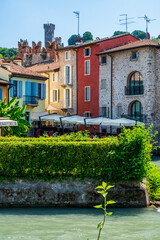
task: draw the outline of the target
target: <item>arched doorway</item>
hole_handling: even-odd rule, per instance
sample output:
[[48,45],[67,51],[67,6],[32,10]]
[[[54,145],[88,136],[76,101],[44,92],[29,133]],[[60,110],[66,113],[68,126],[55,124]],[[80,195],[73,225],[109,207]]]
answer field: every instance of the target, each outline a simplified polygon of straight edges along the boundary
[[136,101],[132,103],[130,107],[130,114],[132,118],[138,121],[143,121],[143,109],[142,104],[138,101]]

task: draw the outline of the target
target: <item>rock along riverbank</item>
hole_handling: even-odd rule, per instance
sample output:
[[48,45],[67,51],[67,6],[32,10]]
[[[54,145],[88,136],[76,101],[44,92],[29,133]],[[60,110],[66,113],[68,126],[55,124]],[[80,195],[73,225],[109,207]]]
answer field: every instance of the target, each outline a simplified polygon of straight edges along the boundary
[[[34,182],[22,180],[16,180],[13,182],[4,181],[0,183],[0,207],[32,207],[41,206],[74,207],[92,207],[97,204],[99,204],[103,201],[102,197],[97,193],[95,188],[101,183],[91,180],[86,180],[82,182],[78,180],[71,180],[63,180],[62,182],[56,181],[45,182],[41,180],[35,181]],[[115,184],[113,183],[116,187],[110,189],[108,195],[109,199],[116,201],[116,204],[112,205],[112,207],[145,207],[149,205],[149,199],[148,195],[147,190],[144,184],[134,181],[130,181],[128,182],[120,182]]]

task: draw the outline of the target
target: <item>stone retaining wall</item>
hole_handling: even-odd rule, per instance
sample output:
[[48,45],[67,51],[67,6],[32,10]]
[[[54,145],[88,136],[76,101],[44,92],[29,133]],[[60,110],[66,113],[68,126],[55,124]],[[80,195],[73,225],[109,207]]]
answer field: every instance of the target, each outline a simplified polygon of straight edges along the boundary
[[[69,179],[71,180],[59,182],[58,181],[50,182],[44,182],[40,180],[32,182],[21,180],[17,180],[11,183],[7,181],[3,181],[0,185],[0,207],[24,206],[39,206],[78,207],[92,207],[96,204],[100,204],[102,201],[102,197],[96,192],[95,187],[100,184],[96,181],[90,180],[85,180],[84,183],[77,180],[73,180]],[[145,207],[149,205],[149,200],[145,185],[135,182],[122,182],[115,184],[114,188],[110,189],[109,194],[109,199],[116,201],[116,204],[112,205],[112,207]]]

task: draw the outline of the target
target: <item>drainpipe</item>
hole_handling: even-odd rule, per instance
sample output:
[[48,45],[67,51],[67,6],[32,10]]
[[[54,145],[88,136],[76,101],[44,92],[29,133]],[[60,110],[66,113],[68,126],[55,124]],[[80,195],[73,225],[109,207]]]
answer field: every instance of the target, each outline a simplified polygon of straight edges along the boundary
[[113,97],[112,93],[113,87],[113,80],[112,82],[113,78],[113,59],[112,55],[108,55],[111,57],[111,120],[113,117],[112,111],[113,107],[112,105]]

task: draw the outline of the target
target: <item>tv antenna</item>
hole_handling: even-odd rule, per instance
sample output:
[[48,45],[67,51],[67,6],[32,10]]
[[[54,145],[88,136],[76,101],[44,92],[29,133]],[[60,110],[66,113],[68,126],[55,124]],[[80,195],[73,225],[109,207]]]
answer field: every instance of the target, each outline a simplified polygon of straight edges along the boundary
[[129,22],[127,21],[135,18],[128,18],[127,14],[122,14],[119,16],[125,16],[125,18],[121,19],[119,19],[120,25],[126,25],[126,32],[128,32],[128,24],[134,23],[134,21]]
[[140,18],[144,18],[144,19],[146,22],[146,35],[148,32],[148,23],[152,22],[150,21],[155,21],[157,19],[152,19],[148,18],[145,14],[144,17],[138,17]]
[[79,17],[80,13],[81,12],[77,11],[72,12],[75,14],[78,19],[78,36],[80,36],[79,31],[79,21],[80,15]]

